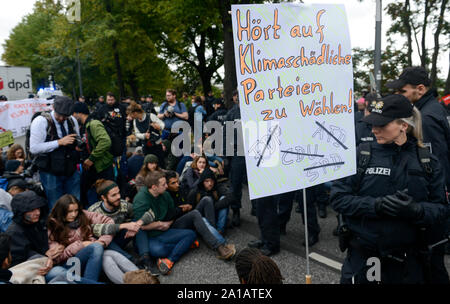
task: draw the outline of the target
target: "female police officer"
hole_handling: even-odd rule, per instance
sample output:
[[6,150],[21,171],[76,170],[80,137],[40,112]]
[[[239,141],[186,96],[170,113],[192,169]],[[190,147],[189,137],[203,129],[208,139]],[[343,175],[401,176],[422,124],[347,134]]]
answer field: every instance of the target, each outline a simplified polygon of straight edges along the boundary
[[376,138],[376,142],[358,146],[358,174],[336,181],[331,190],[331,203],[333,208],[342,215],[348,232],[343,240],[348,250],[341,274],[341,283],[364,283],[380,281],[384,283],[414,283],[433,282],[433,278],[439,278],[440,283],[449,279],[445,269],[442,254],[425,255],[423,248],[444,238],[445,220],[449,214],[444,185],[444,176],[437,159],[426,150],[422,143],[420,114],[403,95],[390,95],[378,101],[373,101],[371,113],[362,119],[372,125],[372,132]]

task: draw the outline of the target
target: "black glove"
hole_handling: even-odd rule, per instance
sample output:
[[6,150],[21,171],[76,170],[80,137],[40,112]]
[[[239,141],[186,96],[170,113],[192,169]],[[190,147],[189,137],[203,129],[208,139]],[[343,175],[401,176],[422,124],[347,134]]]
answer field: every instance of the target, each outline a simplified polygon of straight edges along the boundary
[[384,197],[380,197],[375,200],[375,211],[378,216],[382,217],[386,216],[395,217],[396,215],[395,211],[391,208],[390,203],[386,196]]
[[385,197],[386,199],[383,203],[383,207],[395,216],[410,220],[418,220],[422,218],[424,214],[423,206],[419,203],[415,202],[411,196],[407,194],[407,191],[398,191],[393,195],[389,195]]

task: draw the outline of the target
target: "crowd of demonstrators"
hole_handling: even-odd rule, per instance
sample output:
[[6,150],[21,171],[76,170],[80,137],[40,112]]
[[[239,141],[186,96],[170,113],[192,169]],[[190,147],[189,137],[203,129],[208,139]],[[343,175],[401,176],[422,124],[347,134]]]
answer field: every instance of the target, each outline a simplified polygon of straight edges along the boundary
[[[225,100],[211,96],[192,96],[192,105],[187,108],[188,94],[178,101],[176,90],[167,89],[164,102],[154,103],[152,95],[145,95],[137,102],[128,97],[119,100],[110,91],[90,108],[83,99],[75,103],[67,97],[55,97],[53,111],[36,116],[30,126],[30,158],[25,155],[28,150],[17,145],[11,146],[2,159],[4,189],[0,188],[0,231],[16,231],[11,240],[12,259],[5,258],[6,264],[21,265],[35,254],[49,257],[42,273],[47,282],[65,281],[69,258],[76,257],[81,261],[82,274],[78,283],[102,282],[101,272],[113,283],[141,280],[155,282],[153,275],[168,275],[187,251],[198,246],[200,238],[220,259],[229,260],[236,256],[236,247],[226,241],[227,229],[240,227],[243,185],[246,181],[245,156],[238,155],[242,139],[237,133],[241,117],[238,92],[233,91],[230,110],[225,109]],[[318,217],[325,219],[329,202],[342,216],[349,229],[358,235],[358,219],[374,216],[374,229],[383,223],[384,212],[421,217],[405,220],[430,226],[426,236],[430,243],[444,237],[448,223],[438,226],[442,218],[449,219],[447,205],[435,206],[442,194],[437,189],[442,174],[448,174],[449,128],[444,109],[436,107],[437,101],[422,70],[417,67],[405,70],[392,88],[402,94],[422,112],[424,145],[431,148],[432,181],[420,174],[427,181],[422,182],[428,193],[396,193],[390,187],[384,187],[385,193],[369,194],[361,182],[361,191],[354,194],[346,193],[348,184],[359,178],[364,182],[371,176],[370,170],[360,176],[307,188],[306,197],[309,238],[307,244],[312,247],[319,241],[320,227]],[[251,215],[256,216],[261,236],[248,244],[249,248],[236,258],[236,266],[241,283],[264,282],[281,283],[282,275],[267,257],[280,252],[280,237],[286,234],[294,202],[298,202],[297,212],[304,213],[302,190],[251,200]],[[233,130],[234,144],[232,156],[215,155],[212,145],[203,144],[210,134],[203,132],[200,140],[190,145],[198,145],[200,149],[191,148],[191,154],[177,157],[172,153],[172,142],[180,133],[171,130],[175,122],[184,121],[195,127],[195,119],[220,122],[226,132],[225,123],[233,122],[238,127]],[[370,92],[358,100],[355,121],[357,157],[364,151],[377,158],[378,148],[384,149],[397,143],[379,144],[380,130],[369,118],[379,114],[371,112],[381,100],[387,108],[390,102]],[[354,256],[366,254],[352,241],[347,252],[353,251],[344,264],[342,282],[348,282],[348,274],[359,277],[352,267],[361,262]],[[443,268],[443,245],[431,254],[431,266],[442,283],[448,276]],[[413,132],[420,123],[409,120],[406,124],[407,145],[403,145],[399,158],[414,150]],[[377,204],[377,210],[373,216],[371,199],[366,203],[368,210],[351,204],[369,196],[394,196]],[[18,204],[31,194],[40,207],[17,209]],[[396,189],[401,191],[416,178],[398,178]],[[37,167],[37,180],[23,174],[29,167]],[[25,253],[17,255],[16,244],[22,241]],[[341,239],[342,222],[335,231]],[[417,156],[415,161],[409,160],[408,167],[417,165]],[[442,164],[442,171],[436,163],[434,153]],[[413,201],[424,202],[423,211]],[[407,208],[401,205],[411,205],[417,214]],[[444,187],[450,179],[444,175]],[[137,268],[146,268],[149,272],[140,272]],[[46,240],[42,232],[48,229]],[[378,186],[383,182],[374,179]]]

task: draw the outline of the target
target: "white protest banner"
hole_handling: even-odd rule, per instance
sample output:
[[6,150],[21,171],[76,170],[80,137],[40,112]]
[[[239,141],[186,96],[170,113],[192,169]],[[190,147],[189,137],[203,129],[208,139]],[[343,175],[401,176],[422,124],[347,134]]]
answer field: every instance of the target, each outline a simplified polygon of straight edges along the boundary
[[355,138],[354,131],[353,76],[350,37],[344,5],[317,4],[311,5],[284,3],[281,4],[232,5],[232,17],[236,67],[249,189],[251,199],[297,190],[355,174],[356,170]]
[[12,131],[13,137],[16,138],[25,135],[27,129],[29,128],[33,114],[37,112],[44,111],[52,110],[53,100],[37,99],[26,99],[24,100],[18,100],[14,101],[0,102],[0,132],[8,131],[8,130]]

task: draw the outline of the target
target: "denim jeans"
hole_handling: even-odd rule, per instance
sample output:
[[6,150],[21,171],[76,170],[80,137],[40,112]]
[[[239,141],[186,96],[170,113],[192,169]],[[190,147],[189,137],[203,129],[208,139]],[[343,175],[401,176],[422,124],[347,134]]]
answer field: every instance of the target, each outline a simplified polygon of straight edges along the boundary
[[227,219],[229,211],[229,207],[217,210],[216,211],[216,227],[218,231],[223,233],[225,231]]
[[56,176],[50,173],[42,171],[39,171],[40,179],[46,193],[50,210],[52,209],[55,203],[62,195],[67,194],[71,194],[75,196],[80,201],[80,172],[77,170],[71,177],[61,176]]
[[203,220],[209,230],[214,236],[218,241],[221,244],[225,244],[226,242],[226,241],[216,228],[213,227],[205,217],[203,217]]
[[120,253],[128,259],[130,260],[132,259],[132,255],[125,251],[123,248],[125,248],[129,242],[133,240],[135,238],[129,238],[125,239],[124,237],[126,233],[127,230],[122,230],[114,236],[113,241],[112,241],[107,248],[107,249],[114,250]]
[[219,242],[209,230],[203,221],[202,216],[198,210],[193,210],[176,219],[172,226],[173,228],[184,229],[191,229],[195,230],[212,249],[216,249],[220,244]]
[[171,262],[177,262],[183,254],[187,252],[196,238],[196,234],[193,230],[187,229],[173,229],[171,228],[164,232],[160,235],[155,237],[148,237],[147,232],[140,230],[136,236],[136,241],[139,253],[139,255],[149,254],[154,257],[168,258]]
[[[103,255],[104,249],[102,245],[98,243],[94,243],[79,251],[74,257],[79,259],[81,266],[82,273],[84,278],[95,281],[98,281],[102,268]],[[66,263],[63,267],[70,269],[74,265],[69,265]]]
[[78,284],[100,284],[102,283],[82,277],[80,277],[80,280],[69,281],[67,274],[68,271],[69,270],[61,266],[55,266],[45,275],[45,279],[47,284],[71,284],[69,283]]

